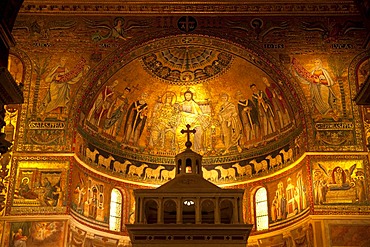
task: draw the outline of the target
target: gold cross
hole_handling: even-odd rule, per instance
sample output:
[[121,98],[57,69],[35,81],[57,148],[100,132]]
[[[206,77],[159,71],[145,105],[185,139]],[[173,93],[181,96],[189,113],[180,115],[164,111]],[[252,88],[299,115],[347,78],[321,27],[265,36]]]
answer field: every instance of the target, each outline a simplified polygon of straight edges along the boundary
[[187,142],[185,144],[186,147],[189,148],[191,147],[192,143],[190,141],[190,133],[191,133],[195,134],[196,132],[196,130],[195,129],[191,130],[190,129],[190,124],[188,124],[186,125],[187,129],[187,130],[182,129],[181,132],[182,134],[186,133],[187,135]]

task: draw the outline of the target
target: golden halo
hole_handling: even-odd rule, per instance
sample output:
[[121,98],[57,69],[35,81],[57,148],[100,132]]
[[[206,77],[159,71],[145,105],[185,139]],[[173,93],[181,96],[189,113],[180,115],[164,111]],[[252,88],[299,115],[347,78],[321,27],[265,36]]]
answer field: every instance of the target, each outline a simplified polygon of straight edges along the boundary
[[27,181],[27,185],[29,182],[29,178],[28,177],[24,177],[21,181],[23,183],[26,179]]
[[175,102],[176,104],[177,98],[177,97],[175,93],[171,91],[169,91],[165,92],[162,96],[162,100],[161,98],[162,103],[165,103],[166,102],[166,98],[169,97],[171,97],[171,104],[172,106]]

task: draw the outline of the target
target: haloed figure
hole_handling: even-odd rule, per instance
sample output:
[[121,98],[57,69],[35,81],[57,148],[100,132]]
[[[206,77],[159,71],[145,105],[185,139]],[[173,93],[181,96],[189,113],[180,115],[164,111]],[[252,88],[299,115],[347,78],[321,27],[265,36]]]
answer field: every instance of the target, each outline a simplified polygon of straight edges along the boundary
[[160,148],[168,150],[172,150],[174,149],[177,120],[178,110],[173,101],[176,101],[176,97],[175,93],[171,92],[167,92],[164,96],[159,98],[160,99],[154,107],[153,114],[151,118],[150,127],[151,132],[149,142],[149,146],[156,148]]
[[[178,129],[181,131],[181,129],[186,129],[186,125],[189,124],[192,128],[196,130],[193,143],[195,152],[199,152],[203,150],[202,136],[203,136],[202,122],[202,118],[203,114],[200,107],[193,99],[193,93],[188,89],[184,94],[184,101],[180,103],[180,124]],[[179,147],[181,148],[185,145],[179,143]],[[177,136],[181,136],[180,134]]]
[[336,97],[333,92],[332,87],[334,83],[328,71],[324,68],[320,59],[315,59],[315,66],[311,73],[313,77],[310,83],[310,90],[312,99],[312,103],[318,111],[319,113],[324,115],[335,111]]
[[236,146],[239,152],[243,151],[242,150],[239,144],[242,137],[242,126],[239,119],[238,114],[237,108],[229,101],[229,96],[225,93],[221,95],[222,104],[218,115],[221,126],[223,141],[225,145],[225,149],[224,154],[228,153],[231,147]]
[[46,77],[44,82],[50,83],[48,91],[40,107],[41,118],[45,119],[46,115],[52,111],[60,108],[60,113],[58,116],[58,120],[63,120],[63,116],[70,100],[70,86],[78,82],[83,75],[83,71],[89,69],[85,65],[85,61],[84,59],[79,62],[78,66],[71,71],[68,70],[66,66],[66,58],[62,57],[59,64],[51,70],[51,71]]

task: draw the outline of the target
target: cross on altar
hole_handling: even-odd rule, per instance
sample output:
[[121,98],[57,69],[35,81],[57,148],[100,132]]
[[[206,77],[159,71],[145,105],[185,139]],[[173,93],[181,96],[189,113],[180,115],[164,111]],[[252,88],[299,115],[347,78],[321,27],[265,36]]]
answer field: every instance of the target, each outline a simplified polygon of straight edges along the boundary
[[196,130],[195,129],[191,130],[190,129],[190,124],[188,124],[186,125],[187,129],[187,130],[182,129],[181,132],[182,134],[186,133],[187,135],[187,142],[185,144],[186,147],[189,148],[191,147],[192,143],[190,141],[190,133],[191,133],[195,134],[196,132]]

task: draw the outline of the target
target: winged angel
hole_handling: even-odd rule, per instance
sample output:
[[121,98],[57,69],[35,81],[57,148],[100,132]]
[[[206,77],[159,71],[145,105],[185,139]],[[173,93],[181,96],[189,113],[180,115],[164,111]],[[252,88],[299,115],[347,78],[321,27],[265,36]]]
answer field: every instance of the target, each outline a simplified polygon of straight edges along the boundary
[[279,31],[284,30],[288,28],[289,24],[285,21],[277,23],[271,22],[268,23],[264,25],[263,19],[255,18],[250,21],[249,25],[246,23],[230,21],[225,22],[230,28],[244,31],[253,35],[256,40],[260,40],[263,41],[265,37],[266,36],[270,33],[281,32]]
[[356,168],[357,164],[352,165],[349,169],[344,169],[338,166],[336,167],[332,170],[327,170],[325,166],[319,163],[318,164],[319,167],[323,173],[323,177],[328,181],[328,185],[330,190],[345,190],[350,188],[354,186],[351,176]]
[[116,17],[113,22],[106,20],[102,21],[97,21],[86,19],[85,20],[89,28],[98,29],[92,36],[92,40],[95,42],[100,42],[111,38],[114,39],[119,39],[126,40],[132,38],[132,37],[128,35],[128,31],[137,28],[145,28],[150,27],[146,21],[126,21],[121,17]]
[[321,34],[322,41],[323,40],[327,42],[334,42],[338,41],[339,38],[348,34],[349,32],[361,30],[365,30],[365,28],[362,22],[350,21],[349,20],[342,23],[333,22],[328,21],[327,23],[320,21],[306,22],[302,22],[301,26],[303,30],[317,32]]
[[33,236],[34,239],[39,241],[43,241],[48,238],[52,236],[54,233],[58,232],[58,226],[56,222],[39,222],[34,225],[33,230],[34,233]]
[[315,169],[314,174],[314,179],[313,183],[314,191],[314,200],[315,204],[322,204],[326,202],[326,195],[328,191],[339,190],[347,190],[355,186],[355,185],[351,176],[356,168],[357,164],[352,165],[349,169],[344,169],[338,166],[332,170],[328,170],[323,164],[318,163],[318,167],[321,169]]
[[74,28],[77,24],[77,22],[72,20],[60,20],[48,21],[41,19],[39,19],[32,22],[28,21],[30,20],[24,21],[18,21],[18,23],[16,27],[14,27],[14,30],[25,30],[30,33],[30,35],[38,38],[45,39],[49,39],[50,35],[50,32],[53,31],[64,30]]

